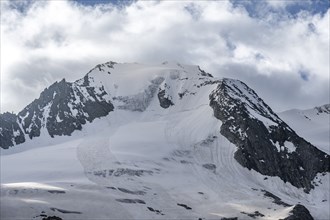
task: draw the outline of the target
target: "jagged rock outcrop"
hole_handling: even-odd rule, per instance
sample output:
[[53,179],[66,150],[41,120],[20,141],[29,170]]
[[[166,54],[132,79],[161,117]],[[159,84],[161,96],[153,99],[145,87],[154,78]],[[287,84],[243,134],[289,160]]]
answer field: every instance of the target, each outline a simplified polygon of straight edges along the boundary
[[222,121],[220,133],[237,146],[237,150],[235,153],[235,159],[244,167],[255,170],[261,174],[280,177],[283,181],[288,182],[299,188],[304,188],[306,192],[313,188],[313,180],[317,174],[330,171],[330,156],[321,151],[299,136],[284,122],[258,97],[256,93],[245,84],[237,80],[223,79],[218,85],[216,89],[210,94],[210,106],[213,108],[215,117]]
[[51,137],[58,135],[70,135],[76,130],[81,130],[83,124],[93,121],[96,118],[104,116],[114,109],[114,107],[110,101],[104,98],[107,94],[102,86],[100,87],[91,86],[87,74],[84,78],[73,83],[66,82],[64,79],[60,82],[56,82],[48,88],[43,91],[38,99],[35,100],[21,111],[18,115],[7,113],[0,115],[0,127],[1,131],[0,134],[1,140],[0,147],[5,148],[25,142],[25,135],[31,139],[40,136],[44,129]]
[[15,143],[19,144],[24,142],[25,141],[25,137],[23,132],[19,124],[17,119],[17,115],[7,112],[3,114],[0,114],[0,146],[12,146],[14,142]]
[[311,215],[307,208],[305,206],[298,204],[294,206],[294,208],[290,211],[290,215],[284,219],[282,220],[312,220],[314,219]]
[[173,105],[174,105],[174,104],[170,98],[171,97],[166,96],[166,91],[163,89],[164,90],[160,89],[158,93],[158,97],[160,105],[163,108],[168,108]]

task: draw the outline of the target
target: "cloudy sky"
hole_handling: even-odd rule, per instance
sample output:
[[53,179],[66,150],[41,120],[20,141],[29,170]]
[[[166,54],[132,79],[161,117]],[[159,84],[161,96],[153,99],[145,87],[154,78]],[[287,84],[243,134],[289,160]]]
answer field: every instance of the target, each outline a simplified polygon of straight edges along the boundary
[[68,1],[62,0],[54,1],[33,1],[1,1],[1,112],[9,111],[18,112],[29,103],[35,99],[44,88],[63,78],[73,81],[81,77],[97,64],[112,60],[118,62],[160,63],[166,60],[198,65],[215,76],[237,78],[247,83],[276,111],[280,111],[293,108],[306,108],[329,103],[329,4],[328,0],[284,1],[277,0],[225,1],[111,1]]

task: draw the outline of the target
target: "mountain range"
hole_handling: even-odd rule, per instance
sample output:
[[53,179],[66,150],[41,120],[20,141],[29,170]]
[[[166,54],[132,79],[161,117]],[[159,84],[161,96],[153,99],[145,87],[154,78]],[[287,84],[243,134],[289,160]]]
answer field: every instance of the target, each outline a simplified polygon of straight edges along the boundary
[[240,80],[214,77],[197,66],[166,62],[155,65],[132,63],[118,63],[110,61],[96,66],[82,78],[70,83],[64,79],[49,86],[36,99],[17,114],[7,113],[0,114],[1,182],[1,219],[23,218],[38,219],[239,219],[329,219],[329,177],[330,167],[329,130],[330,104],[307,110],[291,110],[277,114],[259,96],[253,89]]

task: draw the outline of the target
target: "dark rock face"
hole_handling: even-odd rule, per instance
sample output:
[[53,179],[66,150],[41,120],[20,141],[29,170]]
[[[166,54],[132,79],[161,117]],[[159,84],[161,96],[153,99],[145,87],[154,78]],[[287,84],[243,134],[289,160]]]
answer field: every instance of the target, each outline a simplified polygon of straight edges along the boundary
[[42,218],[42,220],[62,220],[62,218],[55,216],[50,216]]
[[161,210],[158,210],[151,207],[147,207],[148,210],[155,213],[159,215],[164,215]]
[[139,190],[134,191],[119,187],[118,186],[118,190],[122,192],[134,195],[145,195],[146,193],[146,192]]
[[3,114],[0,114],[0,146],[4,148],[9,148],[7,147],[12,146],[15,144],[19,144],[24,142],[25,140],[24,134],[17,121],[17,115],[13,114],[7,112]]
[[44,128],[50,136],[53,137],[57,135],[70,135],[76,130],[81,130],[83,125],[87,122],[91,122],[96,118],[104,116],[114,109],[113,104],[104,97],[107,95],[103,87],[95,87],[90,84],[90,80],[87,74],[84,78],[73,83],[69,83],[64,80],[55,83],[43,91],[38,99],[35,100],[16,115],[7,113],[0,115],[1,142],[0,147],[5,148],[25,142],[25,133],[31,139],[39,136]]
[[170,98],[168,97],[166,97],[165,90],[161,90],[161,88],[158,93],[158,97],[159,101],[161,107],[166,109],[167,108],[173,105],[174,105]]
[[298,204],[297,204],[290,213],[290,215],[283,220],[313,220],[313,218],[307,208],[302,205]]
[[269,198],[273,199],[273,203],[277,204],[278,205],[285,206],[283,207],[288,207],[293,206],[288,204],[288,203],[283,202],[280,198],[269,192],[265,190],[261,190],[264,194],[265,197],[269,197]]
[[81,130],[83,124],[93,121],[96,118],[104,116],[114,109],[113,105],[109,102],[103,99],[106,94],[103,87],[99,88],[99,92],[96,92],[94,87],[90,86],[85,76],[83,85],[73,84],[61,81],[61,82],[54,86],[54,88],[50,87],[47,92],[47,101],[53,103],[50,107],[49,115],[46,126],[50,136],[59,135],[69,135],[76,130]]
[[205,71],[200,68],[200,66],[198,66],[198,70],[199,68],[200,74],[203,76],[210,77],[214,78],[213,77],[210,73],[206,73]]
[[262,217],[266,216],[258,211],[253,212],[255,213],[251,213],[241,212],[241,213],[246,215],[252,218],[261,217]]
[[137,204],[146,204],[144,200],[138,199],[117,199],[115,200],[122,203]]
[[188,210],[192,210],[193,209],[185,204],[176,203],[178,204],[176,205],[183,207]]
[[235,159],[243,166],[249,169],[253,169],[261,174],[280,177],[283,181],[288,182],[299,188],[304,188],[306,192],[313,188],[312,181],[318,173],[326,172],[330,172],[330,157],[300,137],[284,122],[258,97],[256,93],[245,84],[237,80],[223,79],[218,85],[216,89],[210,94],[210,105],[214,111],[214,116],[223,122],[219,132],[226,137],[231,142],[239,148],[235,153]]
[[216,165],[214,164],[209,163],[201,165],[206,169],[210,170],[215,172],[216,168]]

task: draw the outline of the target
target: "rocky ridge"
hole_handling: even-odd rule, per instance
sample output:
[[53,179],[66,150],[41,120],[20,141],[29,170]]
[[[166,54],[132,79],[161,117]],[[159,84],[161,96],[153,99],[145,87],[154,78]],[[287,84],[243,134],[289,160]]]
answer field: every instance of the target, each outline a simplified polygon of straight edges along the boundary
[[215,117],[222,121],[220,133],[237,146],[237,150],[235,153],[235,159],[244,167],[255,170],[264,175],[280,177],[283,181],[288,182],[299,188],[304,188],[306,192],[313,188],[313,180],[318,173],[330,172],[330,157],[302,138],[297,135],[290,127],[275,114],[268,105],[263,102],[254,91],[241,81],[229,79],[223,79],[217,86],[217,87],[210,95],[210,106],[213,108]]
[[0,147],[5,149],[25,142],[27,138],[35,138],[40,136],[42,132],[48,133],[51,137],[65,135],[71,135],[74,130],[81,130],[83,125],[87,122],[91,122],[95,119],[106,115],[115,108],[108,98],[110,96],[105,91],[103,86],[99,87],[91,86],[88,74],[82,79],[72,83],[68,82],[64,79],[59,82],[56,82],[42,92],[39,98],[35,100],[16,115],[9,113],[0,114],[0,134],[1,140]]

